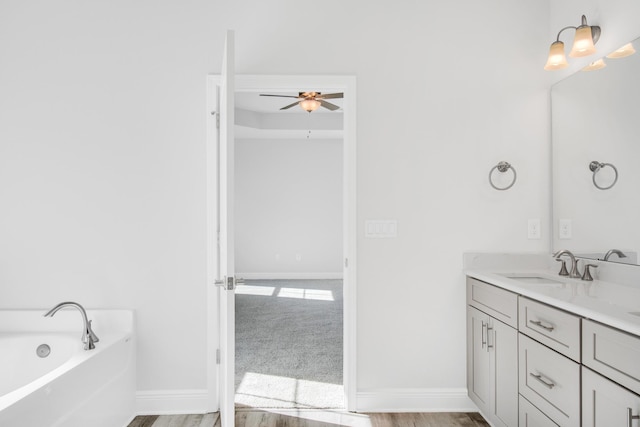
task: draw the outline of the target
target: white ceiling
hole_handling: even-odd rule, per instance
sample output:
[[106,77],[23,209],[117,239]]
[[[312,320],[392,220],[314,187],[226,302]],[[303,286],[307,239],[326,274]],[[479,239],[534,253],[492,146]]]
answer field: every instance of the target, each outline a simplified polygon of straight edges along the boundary
[[[236,126],[235,133],[236,139],[341,139],[343,135],[343,99],[332,99],[327,101],[339,106],[339,110],[331,111],[322,107],[310,113],[297,106],[284,110],[279,109],[296,101],[295,98],[266,97],[257,92],[235,92],[236,114]],[[268,92],[264,93],[293,96],[298,96],[297,92]]]

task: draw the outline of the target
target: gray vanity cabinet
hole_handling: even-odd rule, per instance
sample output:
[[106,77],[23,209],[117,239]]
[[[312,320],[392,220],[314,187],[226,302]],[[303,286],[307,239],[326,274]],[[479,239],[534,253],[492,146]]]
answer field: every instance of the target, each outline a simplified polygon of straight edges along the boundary
[[639,425],[638,413],[640,415],[640,396],[615,383],[583,366],[582,371],[582,414],[584,427],[630,427]]
[[[518,333],[514,327],[517,323],[517,295],[476,280],[469,278],[467,284],[467,384],[470,398],[474,401],[491,424],[497,427],[518,427],[518,379],[516,374],[518,367]],[[484,311],[487,311],[514,324],[509,325]],[[516,312],[510,321],[510,314]]]
[[640,337],[588,320],[584,320],[582,334],[583,361],[582,374],[582,408],[583,426],[594,427],[603,427],[618,426],[625,427],[640,426],[640,367]]

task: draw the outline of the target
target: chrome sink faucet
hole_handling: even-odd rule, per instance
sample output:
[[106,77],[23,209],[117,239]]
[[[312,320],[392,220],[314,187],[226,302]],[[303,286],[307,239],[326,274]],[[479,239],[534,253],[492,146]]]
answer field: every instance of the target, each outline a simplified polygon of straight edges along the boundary
[[609,257],[614,254],[618,256],[620,258],[626,258],[626,255],[621,251],[617,249],[610,249],[605,255],[603,260],[606,261],[608,261]]
[[564,249],[557,252],[552,255],[558,260],[564,255],[570,257],[572,265],[571,266],[571,270],[569,273],[569,278],[582,278],[578,270],[578,259],[568,250]]
[[81,339],[84,344],[84,350],[91,350],[95,348],[95,343],[99,341],[99,339],[93,331],[91,327],[91,320],[88,320],[86,312],[84,308],[79,304],[75,302],[62,302],[54,307],[45,314],[44,313],[44,317],[51,317],[59,310],[65,307],[73,307],[79,310],[82,316],[83,322],[83,331]]

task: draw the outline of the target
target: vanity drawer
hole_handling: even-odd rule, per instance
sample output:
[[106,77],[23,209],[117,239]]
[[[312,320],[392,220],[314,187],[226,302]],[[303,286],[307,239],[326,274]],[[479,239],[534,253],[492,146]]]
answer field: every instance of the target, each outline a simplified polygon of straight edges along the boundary
[[517,328],[518,310],[517,294],[486,283],[467,276],[467,304],[472,306],[514,328]]
[[557,424],[562,427],[580,427],[580,365],[573,361],[535,341],[522,334],[519,334],[519,388],[520,394]]
[[561,353],[577,362],[581,360],[580,355],[581,351],[580,344],[580,325],[581,321],[580,317],[574,315],[561,310],[520,296],[519,301],[519,331]]
[[558,427],[558,425],[549,418],[522,396],[519,396],[519,427]]
[[585,319],[583,323],[583,333],[582,356],[583,364],[635,392],[640,394],[640,337]]

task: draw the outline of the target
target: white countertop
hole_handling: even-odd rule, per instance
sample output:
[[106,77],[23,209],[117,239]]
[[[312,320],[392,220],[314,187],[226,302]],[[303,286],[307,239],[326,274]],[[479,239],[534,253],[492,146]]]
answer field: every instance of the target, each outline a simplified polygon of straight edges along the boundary
[[[598,280],[586,281],[564,277],[548,270],[503,270],[467,269],[464,274],[474,278],[539,301],[630,333],[640,336],[640,287],[624,285]],[[527,283],[516,278],[510,278],[504,276],[540,277],[560,282],[552,284],[543,284]]]

